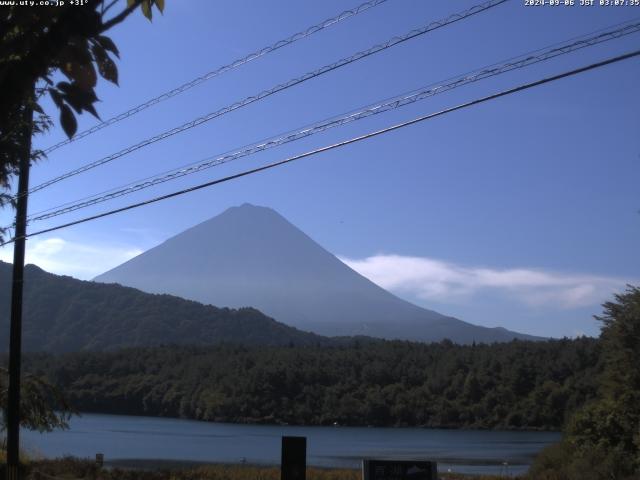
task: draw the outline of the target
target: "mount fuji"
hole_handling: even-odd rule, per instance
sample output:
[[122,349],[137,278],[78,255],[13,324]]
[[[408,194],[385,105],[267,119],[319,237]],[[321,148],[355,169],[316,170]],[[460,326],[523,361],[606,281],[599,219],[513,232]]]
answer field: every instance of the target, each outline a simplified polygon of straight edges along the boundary
[[439,341],[447,338],[457,343],[509,341],[513,339],[540,340],[534,337],[500,328],[481,327],[423,308],[401,299],[354,271],[272,209],[245,204],[230,208],[219,215],[189,229],[111,270],[95,278],[96,282],[117,283],[151,293],[167,293],[206,304],[229,308],[254,307],[284,324],[323,335],[336,336],[363,335],[382,338],[418,341]]

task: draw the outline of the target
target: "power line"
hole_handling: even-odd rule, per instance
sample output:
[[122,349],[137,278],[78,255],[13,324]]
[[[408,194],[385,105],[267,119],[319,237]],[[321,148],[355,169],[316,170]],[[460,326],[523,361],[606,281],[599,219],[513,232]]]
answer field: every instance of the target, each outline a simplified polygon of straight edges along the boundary
[[396,36],[384,43],[373,46],[366,50],[361,51],[281,84],[210,113],[179,126],[149,138],[113,154],[70,171],[31,188],[28,193],[34,193],[61,181],[110,162],[144,147],[200,125],[213,119],[268,97],[314,78],[345,66],[432,31],[454,23],[472,16],[504,3],[509,0],[490,0],[481,4],[476,5],[460,13],[453,14],[442,20],[432,22],[425,26],[412,30],[401,36]]
[[306,29],[249,54],[228,64],[222,66],[160,95],[150,99],[126,111],[114,116],[83,131],[70,138],[53,145],[45,149],[43,153],[48,154],[57,149],[130,117],[152,106],[182,93],[211,79],[266,55],[310,36],[351,17],[358,15],[387,1],[388,0],[370,0],[352,9],[344,11],[338,15],[323,21]]
[[584,36],[579,40],[569,43],[555,44],[554,48],[542,49],[513,58],[500,64],[496,64],[435,84],[368,106],[356,111],[309,125],[301,129],[246,146],[234,151],[185,166],[120,187],[51,208],[34,214],[29,217],[29,223],[48,219],[117,198],[210,168],[275,147],[301,139],[355,121],[402,107],[468,84],[538,63],[588,47],[640,31],[640,22],[633,24],[626,22],[624,26],[596,35]]
[[[487,96],[451,107],[437,112],[428,114],[388,127],[327,146],[316,149],[278,161],[184,189],[119,208],[35,232],[24,236],[27,238],[58,230],[144,206],[229,181],[284,165],[301,159],[368,139],[447,114],[515,93],[612,64],[640,55],[640,49],[626,54],[610,58],[605,60],[528,83]],[[1,244],[3,246],[16,241],[19,237],[15,237],[10,240]]]

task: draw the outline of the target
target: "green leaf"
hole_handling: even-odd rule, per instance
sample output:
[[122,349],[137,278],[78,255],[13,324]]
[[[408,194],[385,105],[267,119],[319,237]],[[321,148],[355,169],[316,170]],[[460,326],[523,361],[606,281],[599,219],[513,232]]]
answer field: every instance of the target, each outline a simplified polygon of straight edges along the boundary
[[70,84],[67,82],[60,82],[57,86],[63,94],[62,99],[78,113],[82,113],[83,111],[87,111],[97,118],[100,118],[92,104],[98,100],[93,89],[87,90],[81,88],[76,84]]
[[104,48],[98,43],[94,43],[91,48],[95,62],[98,63],[103,59],[108,56]]
[[89,50],[89,46],[87,41],[83,39],[72,39],[58,55],[58,58],[61,64],[68,63],[74,63],[85,64],[91,62],[91,56]]
[[164,12],[165,4],[165,0],[155,0],[155,3],[159,11],[162,13]]
[[[105,78],[105,74],[108,74],[111,67],[115,69],[116,68],[103,47],[97,43],[92,44],[92,50],[96,64],[97,64],[100,75]],[[117,76],[117,69],[116,71],[116,78]]]
[[77,122],[75,117],[72,111],[68,105],[62,105],[61,110],[60,121],[63,129],[66,134],[69,138],[73,137],[77,130]]
[[53,101],[56,105],[57,107],[61,109],[62,108],[64,103],[62,99],[62,97],[58,91],[53,89],[49,89],[50,94]]
[[103,36],[96,36],[95,41],[104,49],[111,52],[119,58],[119,51],[115,44],[109,37]]
[[127,0],[127,7],[129,8],[134,5],[135,5],[136,1],[137,0]]
[[68,82],[62,81],[64,82],[59,82],[56,86],[59,90],[65,93],[67,93],[72,89],[72,85]]
[[152,19],[151,1],[149,0],[143,0],[141,4],[141,6],[142,12],[145,17],[151,21]]
[[74,72],[75,76],[74,79],[81,87],[85,89],[89,89],[95,87],[97,83],[97,75],[94,67],[92,63],[77,65]]
[[98,68],[101,76],[105,79],[117,85],[118,85],[118,72],[116,64],[107,56],[106,56],[98,61]]
[[92,104],[89,104],[85,106],[84,109],[90,113],[96,118],[100,121],[100,117],[95,108]]
[[97,101],[98,99],[93,89],[86,90],[81,88],[76,84],[70,84],[67,82],[59,82],[56,87],[65,94],[71,96],[78,97],[82,103],[91,103]]
[[88,89],[95,87],[97,80],[97,75],[93,63],[93,58],[90,51],[88,42],[84,39],[80,39],[74,38],[60,51],[57,57],[57,65],[65,76],[70,80],[74,81],[83,88]]

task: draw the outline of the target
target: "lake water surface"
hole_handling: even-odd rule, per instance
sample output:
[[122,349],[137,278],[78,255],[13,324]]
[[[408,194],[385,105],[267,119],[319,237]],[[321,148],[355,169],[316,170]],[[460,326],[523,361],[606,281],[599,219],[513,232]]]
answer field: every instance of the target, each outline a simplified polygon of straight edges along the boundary
[[559,440],[561,434],[553,432],[522,432],[451,430],[406,428],[312,427],[244,425],[202,422],[177,419],[93,414],[84,414],[71,420],[71,429],[44,434],[26,431],[21,432],[21,443],[29,451],[49,457],[68,455],[95,458],[96,453],[103,453],[107,464],[118,464],[121,460],[154,459],[217,463],[248,463],[278,465],[280,460],[280,437],[286,435],[307,437],[308,464],[316,466],[359,468],[362,458],[385,458],[437,460],[440,471],[448,470],[469,473],[513,474],[525,472],[534,457],[542,448]]

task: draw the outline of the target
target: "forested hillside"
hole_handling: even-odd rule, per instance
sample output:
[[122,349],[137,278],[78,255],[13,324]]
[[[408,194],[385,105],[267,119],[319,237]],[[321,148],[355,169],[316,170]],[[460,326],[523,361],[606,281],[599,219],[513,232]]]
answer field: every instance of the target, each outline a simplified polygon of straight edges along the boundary
[[29,371],[46,375],[66,392],[73,405],[81,411],[179,417],[214,421],[282,423],[320,425],[362,425],[540,429],[560,429],[569,415],[596,394],[595,376],[599,370],[599,345],[593,338],[540,342],[517,342],[489,345],[459,346],[447,341],[430,345],[405,342],[384,342],[335,347],[241,347],[237,346],[136,348],[113,352],[28,356],[25,366]]
[[[209,345],[224,342],[252,345],[287,345],[291,343],[302,345],[329,343],[329,339],[284,325],[251,308],[231,309],[205,305],[173,296],[148,294],[132,288],[82,281],[70,277],[51,274],[33,265],[27,265],[26,271],[23,331],[23,350],[29,351],[63,352],[85,350],[102,350],[133,346],[147,346],[171,343],[179,344]],[[0,261],[0,351],[8,351],[8,345],[11,265]]]

